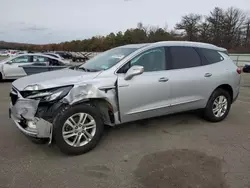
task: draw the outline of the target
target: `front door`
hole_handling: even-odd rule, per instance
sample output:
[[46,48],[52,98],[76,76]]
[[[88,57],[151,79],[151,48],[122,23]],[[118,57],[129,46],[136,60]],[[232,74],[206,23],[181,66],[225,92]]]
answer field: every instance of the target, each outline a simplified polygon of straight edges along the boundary
[[169,101],[170,93],[170,87],[168,77],[168,72],[166,69],[167,62],[166,64],[165,49],[163,48],[155,48],[143,52],[139,55],[126,64],[130,67],[134,65],[139,65],[144,67],[144,72],[140,75],[135,76],[130,80],[124,80],[125,74],[118,74],[118,92],[119,108],[121,120],[122,123],[126,122],[158,116],[168,113],[168,109],[170,105]]
[[5,63],[3,66],[3,71],[6,78],[18,78],[24,76],[26,76],[26,74],[23,68],[19,66],[32,64],[32,56],[22,55],[23,56],[19,56],[13,59],[9,62]]

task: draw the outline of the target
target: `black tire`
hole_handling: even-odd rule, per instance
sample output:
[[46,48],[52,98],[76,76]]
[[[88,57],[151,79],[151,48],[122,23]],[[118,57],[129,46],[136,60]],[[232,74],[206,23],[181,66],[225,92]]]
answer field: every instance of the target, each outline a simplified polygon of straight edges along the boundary
[[[56,144],[63,153],[71,155],[77,155],[85,153],[91,150],[96,147],[96,146],[99,142],[102,136],[104,129],[104,125],[100,114],[98,109],[93,106],[89,104],[79,104],[79,105],[68,107],[64,107],[57,115],[53,124],[54,126],[53,133],[53,137]],[[82,146],[77,147],[71,146],[64,140],[62,133],[63,126],[67,119],[73,115],[81,112],[86,113],[92,116],[95,121],[96,125],[96,131],[91,141],[90,141],[86,144]]]
[[[227,116],[230,110],[232,101],[230,94],[227,91],[220,88],[214,91],[210,97],[210,98],[204,111],[203,117],[208,121],[213,122],[219,122],[225,119]],[[224,96],[227,100],[227,108],[224,114],[220,117],[216,117],[214,113],[213,112],[213,106],[214,102],[218,96]]]
[[0,82],[4,81],[3,80],[2,73],[0,71]]
[[38,144],[42,145],[43,144],[47,144],[49,142],[49,138],[36,138],[27,136],[30,141],[36,144]]

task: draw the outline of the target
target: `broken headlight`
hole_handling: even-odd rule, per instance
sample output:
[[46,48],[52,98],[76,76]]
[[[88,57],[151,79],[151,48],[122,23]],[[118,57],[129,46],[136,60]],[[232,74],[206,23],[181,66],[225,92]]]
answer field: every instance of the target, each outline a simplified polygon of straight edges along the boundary
[[30,85],[24,88],[25,91],[36,91],[44,89],[43,88],[43,87],[37,84],[33,85]]
[[32,99],[40,100],[42,102],[48,102],[56,100],[59,100],[66,96],[72,88],[74,86],[67,86],[65,87],[55,88],[46,90],[42,90],[34,92],[27,94],[26,94],[25,98]]

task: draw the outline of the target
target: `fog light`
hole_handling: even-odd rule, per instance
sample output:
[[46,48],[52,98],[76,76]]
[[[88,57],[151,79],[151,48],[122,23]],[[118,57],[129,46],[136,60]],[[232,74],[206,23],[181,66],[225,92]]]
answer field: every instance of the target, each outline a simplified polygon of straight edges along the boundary
[[27,121],[27,124],[29,128],[36,129],[36,123],[33,121]]

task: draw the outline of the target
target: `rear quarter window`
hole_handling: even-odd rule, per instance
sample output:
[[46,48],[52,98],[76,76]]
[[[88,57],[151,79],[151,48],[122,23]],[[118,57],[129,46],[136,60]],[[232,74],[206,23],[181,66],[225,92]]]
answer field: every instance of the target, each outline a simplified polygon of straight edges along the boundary
[[223,61],[224,59],[219,53],[218,51],[210,49],[201,48],[199,49],[200,51],[204,56],[207,61],[204,61],[204,64],[211,64]]

